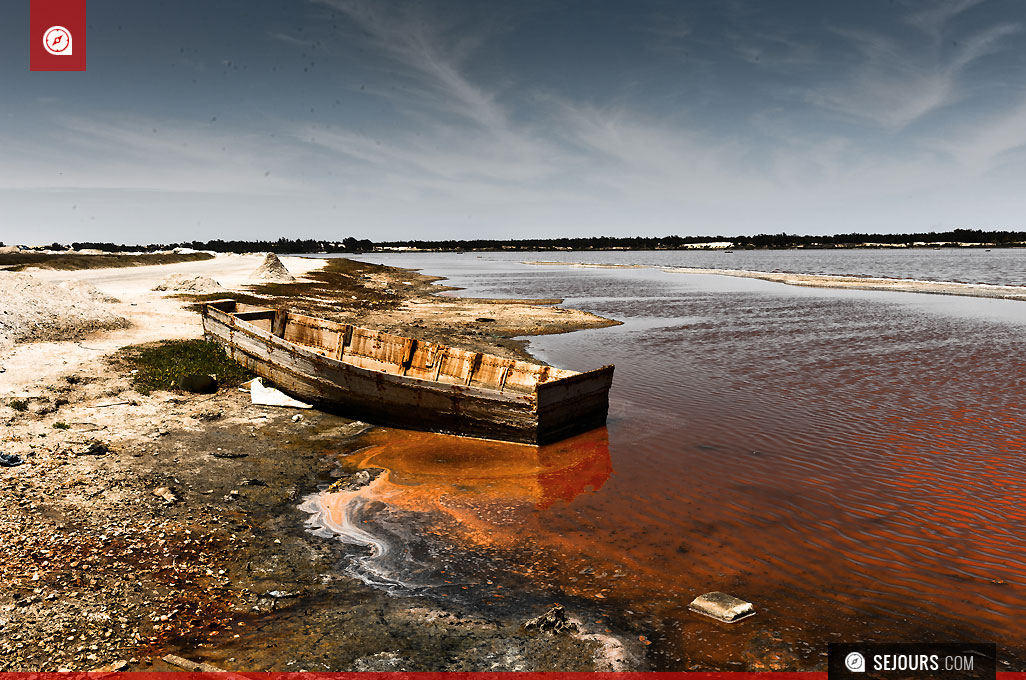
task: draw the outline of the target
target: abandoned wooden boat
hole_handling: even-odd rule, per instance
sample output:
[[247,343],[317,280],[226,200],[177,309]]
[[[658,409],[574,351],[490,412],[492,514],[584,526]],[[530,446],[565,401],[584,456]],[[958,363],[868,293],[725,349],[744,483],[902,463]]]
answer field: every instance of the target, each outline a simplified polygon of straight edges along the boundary
[[550,443],[603,425],[607,417],[609,391],[614,369],[612,365],[583,373],[514,360],[288,312],[244,304],[228,299],[206,303],[202,321],[206,337],[221,343],[231,357],[291,395],[338,414],[374,424],[534,444]]

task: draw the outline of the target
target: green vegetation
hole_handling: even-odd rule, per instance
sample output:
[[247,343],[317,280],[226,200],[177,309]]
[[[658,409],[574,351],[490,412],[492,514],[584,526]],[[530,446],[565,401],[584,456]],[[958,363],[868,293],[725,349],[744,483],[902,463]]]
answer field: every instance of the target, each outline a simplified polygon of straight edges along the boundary
[[143,394],[148,394],[154,390],[177,390],[176,383],[181,376],[193,374],[205,374],[216,375],[219,385],[223,387],[234,387],[254,377],[253,373],[228,358],[221,345],[203,340],[172,340],[158,343],[124,348],[118,357],[139,372],[132,375],[133,387]]
[[52,427],[55,429],[65,430],[70,429],[70,426],[66,423],[59,421],[54,423]]
[[9,406],[16,411],[23,412],[27,411],[28,407],[28,401],[23,399],[11,399],[8,403]]
[[167,264],[212,259],[213,255],[206,253],[153,253],[134,255],[117,254],[113,255],[52,254],[33,252],[21,252],[19,253],[0,253],[0,267],[5,267],[12,271],[19,271],[29,267],[38,267],[43,269],[66,270],[77,270]]

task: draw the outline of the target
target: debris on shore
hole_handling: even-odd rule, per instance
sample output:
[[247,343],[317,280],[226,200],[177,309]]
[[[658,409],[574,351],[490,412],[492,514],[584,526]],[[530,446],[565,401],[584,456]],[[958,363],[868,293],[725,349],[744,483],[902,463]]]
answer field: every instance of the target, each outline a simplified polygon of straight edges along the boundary
[[252,404],[257,405],[275,406],[305,409],[311,409],[311,405],[288,396],[275,388],[263,386],[261,378],[256,378],[248,383]]
[[530,619],[524,623],[524,629],[554,634],[565,633],[572,633],[578,631],[578,626],[568,619],[567,613],[562,605],[556,604],[543,614],[537,617]]
[[706,593],[695,598],[689,605],[689,609],[693,611],[726,623],[733,623],[755,614],[754,606],[750,603],[728,594],[717,591]]
[[199,394],[213,394],[217,392],[219,387],[218,381],[215,376],[207,374],[190,373],[181,375],[176,382],[178,388],[187,392]]

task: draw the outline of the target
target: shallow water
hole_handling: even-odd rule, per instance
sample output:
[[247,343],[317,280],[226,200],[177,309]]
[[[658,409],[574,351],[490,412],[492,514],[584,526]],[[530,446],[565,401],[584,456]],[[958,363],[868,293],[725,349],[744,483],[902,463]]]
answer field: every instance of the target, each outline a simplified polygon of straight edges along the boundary
[[[484,599],[513,574],[533,588],[608,604],[622,624],[647,630],[656,664],[663,668],[811,668],[822,662],[826,641],[992,639],[1020,671],[1026,640],[1018,615],[1026,605],[1026,512],[1020,503],[1026,490],[1026,365],[1022,351],[1026,303],[880,292],[795,289],[761,281],[638,270],[588,270],[463,259],[439,255],[428,273],[455,274],[449,282],[482,296],[567,297],[567,304],[625,321],[624,326],[531,339],[531,352],[556,365],[580,370],[609,362],[618,365],[611,398],[607,459],[571,441],[552,465],[561,492],[546,495],[537,482],[548,468],[538,459],[466,440],[456,446],[434,436],[381,431],[361,465],[389,470],[363,497],[404,516],[417,515],[438,532],[438,543],[465,547],[432,557],[430,587],[449,559],[463,583],[493,581],[472,595]],[[686,612],[692,597],[719,589],[754,602],[759,616],[729,628]],[[421,553],[431,553],[431,535],[422,536]],[[411,544],[392,531],[395,547]]]

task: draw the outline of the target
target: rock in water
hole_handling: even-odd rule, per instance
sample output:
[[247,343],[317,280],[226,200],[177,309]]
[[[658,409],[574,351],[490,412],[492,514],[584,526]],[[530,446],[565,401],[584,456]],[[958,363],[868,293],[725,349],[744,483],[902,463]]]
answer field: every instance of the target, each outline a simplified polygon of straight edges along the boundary
[[182,375],[177,382],[177,386],[182,390],[194,393],[207,394],[212,394],[216,392],[218,388],[217,379],[209,375],[199,374]]
[[278,283],[292,283],[297,280],[292,276],[274,253],[267,253],[264,260],[261,264],[250,276],[250,281]]
[[703,594],[693,600],[688,608],[696,612],[727,623],[733,623],[756,613],[752,604],[728,594],[716,591]]

